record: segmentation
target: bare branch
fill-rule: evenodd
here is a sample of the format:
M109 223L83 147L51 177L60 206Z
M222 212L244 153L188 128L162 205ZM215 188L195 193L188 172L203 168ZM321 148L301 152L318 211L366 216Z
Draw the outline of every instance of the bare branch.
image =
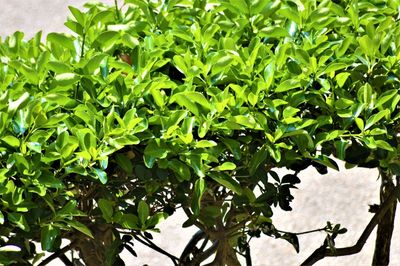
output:
M144 237L139 234L137 235L133 233L132 236L138 241L143 244L160 253L168 257L173 261L174 265L178 265L177 261L179 261L179 259L158 246L148 239ZM142 237L143 239L139 238Z
M72 245L70 244L56 251L51 255L42 261L38 266L42 266L46 265L52 261L57 258L60 258L66 266L73 266L73 264L65 255L66 252L72 249Z
M355 254L361 251L365 243L376 226L385 215L387 211L391 208L392 204L390 204L398 198L396 194L400 192L399 191L400 186L398 184L392 191L385 202L381 205L379 209L376 213L372 218L366 227L358 240L355 245L350 247L340 248L336 248L333 250L327 247L326 244L317 249L300 265L303 266L307 266L315 264L318 261L326 257L339 256L343 256Z

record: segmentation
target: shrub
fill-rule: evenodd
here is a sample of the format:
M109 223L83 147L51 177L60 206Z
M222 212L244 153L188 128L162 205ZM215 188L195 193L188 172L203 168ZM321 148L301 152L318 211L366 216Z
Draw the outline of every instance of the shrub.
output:
M41 264L58 257L68 264L65 252L75 249L87 265L122 265L119 254L124 246L135 255L131 245L133 238L170 257L174 264L197 265L215 253L214 265L240 265L236 254L244 254L247 264L251 264L249 239L263 234L288 240L298 251L299 245L296 234L282 232L272 224L273 206L290 211L291 191L301 181L297 174L311 165L324 175L328 168L339 170L334 158L345 161L348 167L379 167L384 182L383 203L376 211L370 227L389 222L382 230L386 233L392 219L380 219L396 206L392 190L399 191L392 181L392 175L400 175L400 165L398 153L399 109L399 1L312 1L182 0L160 1L126 0L122 7L88 2L86 13L70 6L72 15L65 24L75 34L50 33L42 44L40 31L32 40L25 41L20 31L0 42L0 147L1 157L0 182L1 264L31 264L42 258L33 245L40 241L42 249L54 253ZM182 226L197 226L200 230L178 259L151 244L149 231L157 231L157 225L180 208L188 215ZM334 238L346 230L328 223L326 240L305 265L326 256L351 254L361 248L338 249L334 245ZM202 238L212 242L199 251L196 245ZM279 177L276 168L288 168L290 173ZM11 246L18 247L18 252L4 251ZM62 248L61 239L69 240L70 244ZM378 264L385 259L376 258Z

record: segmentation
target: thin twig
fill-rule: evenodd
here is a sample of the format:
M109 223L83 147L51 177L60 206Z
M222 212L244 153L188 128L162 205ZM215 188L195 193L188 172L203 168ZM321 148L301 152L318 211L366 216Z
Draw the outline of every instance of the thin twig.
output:
M385 202L381 205L379 209L372 218L366 227L358 240L355 245L349 247L341 248L336 248L333 250L324 245L314 251L300 266L307 266L312 265L322 259L326 257L335 256L343 256L355 254L361 251L365 243L376 226L385 215L387 211L391 208L391 203L397 199L397 194L399 191L400 186L398 184L393 190Z
M316 229L300 232L297 233L289 232L277 229L276 230L281 233L287 234L300 235L312 233L316 232L325 231L327 230L327 227L322 228Z

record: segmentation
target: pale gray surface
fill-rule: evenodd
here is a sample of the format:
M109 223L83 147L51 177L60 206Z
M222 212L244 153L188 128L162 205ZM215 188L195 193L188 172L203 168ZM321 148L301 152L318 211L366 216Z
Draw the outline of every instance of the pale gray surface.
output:
M299 186L299 190L294 193L295 200L292 204L294 211L290 212L275 211L274 222L279 229L298 232L323 227L328 220L334 223L340 223L350 231L346 234L337 238L337 247L354 244L372 215L368 211L368 204L377 203L379 184L376 172L363 169L346 170L339 173L331 171L327 176L319 176L316 171L310 169L301 174L302 182ZM81 6L85 1L73 0L68 1L58 0L0 0L0 36L4 36L12 33L17 30L25 32L27 38L32 37L38 30L43 30L44 34L54 31L67 31L63 24L68 14L67 5ZM284 241L265 237L251 241L253 247L252 252L255 266L275 266L298 265L314 250L321 245L325 236L322 232L309 235L300 236L300 254L296 254L293 248ZM172 253L178 256L186 243L195 231L194 229L181 229L180 222L185 221L177 216L173 216L160 226L163 234L156 236L155 242ZM360 254L338 258L327 258L318 263L319 266L362 266L371 264L375 235L373 234ZM168 259L149 250L140 248L137 242L136 249L140 258L138 259L128 255L124 256L127 265L142 265L146 263L150 266L172 265ZM400 233L397 225L393 240L391 265L400 265ZM111 4L112 0L105 1ZM61 265L56 262L52 265ZM341 164L341 169L345 168Z

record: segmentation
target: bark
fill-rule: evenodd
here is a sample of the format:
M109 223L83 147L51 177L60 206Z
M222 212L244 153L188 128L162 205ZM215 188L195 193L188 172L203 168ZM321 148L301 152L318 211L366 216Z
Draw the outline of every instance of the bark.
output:
M231 236L230 235L227 231L222 221L217 221L217 230L214 236L217 241L218 241L218 245L216 255L214 260L212 264L214 266L240 266L240 264L236 255L236 252L229 242Z
M74 242L74 246L79 252L80 257L84 262L86 266L101 266L105 265L106 259L106 254L107 248L112 244L113 238L112 227L109 225L98 225L92 226L90 228L93 234L94 238L91 238L81 233L76 234L76 238Z
M372 266L384 266L389 265L390 257L390 251L392 235L394 227L395 213L396 209L397 201L390 202L390 206L382 220L378 224L374 255L373 259ZM386 201L396 185L393 182L393 176L381 170L381 174L382 182L380 190L380 203L382 204Z

